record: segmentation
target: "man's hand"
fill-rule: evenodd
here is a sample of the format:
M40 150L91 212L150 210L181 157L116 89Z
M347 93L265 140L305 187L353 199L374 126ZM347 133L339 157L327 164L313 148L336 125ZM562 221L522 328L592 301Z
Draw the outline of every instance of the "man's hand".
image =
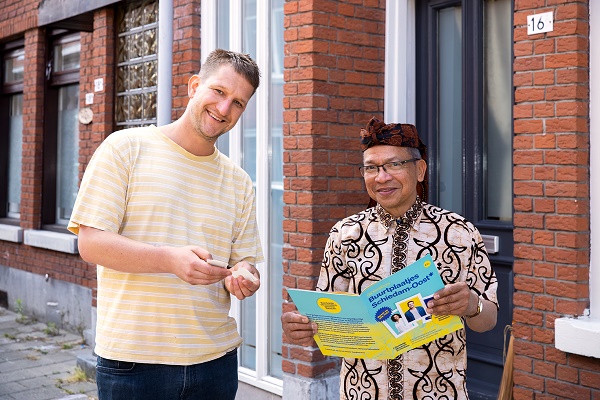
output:
M458 283L450 284L441 289L434 294L434 298L427 303L427 311L429 314L444 315L451 315L464 316L473 314L476 310L477 306L477 295L471 291L467 284L463 281Z
M434 298L427 303L427 312L431 314L442 315L446 315L469 316L475 314L478 306L478 297L475 292L469 289L468 285L464 282L458 282L460 283L450 284L445 287L434 294ZM495 327L497 320L497 308L495 304L482 298L483 309L480 314L471 318L466 318L467 325L473 330L477 332L485 332Z
M318 331L317 324L310 321L308 317L302 315L295 311L284 313L281 318L282 326L284 333L293 343L307 346L313 344L313 336L317 334Z
M188 246L184 247L170 247L168 251L174 254L170 257L171 263L171 272L187 283L194 285L209 285L220 281L231 275L231 271L225 268L209 265L206 260L212 258L211 254L206 250L200 247L194 246Z
M109 232L86 226L80 224L78 243L80 255L85 261L103 266L117 271L129 273L169 273L192 285L209 285L220 281L231 275L231 271L227 269L209 265L205 261L213 257L206 249L196 246L175 247L171 246L158 246L133 240L113 232Z
M240 300L242 300L253 295L260 287L260 275L257 269L249 263L243 261L236 264L231 270L235 271L243 268L249 271L257 280L254 282L241 276L235 278L232 276L227 276L225 279L225 288L233 295Z

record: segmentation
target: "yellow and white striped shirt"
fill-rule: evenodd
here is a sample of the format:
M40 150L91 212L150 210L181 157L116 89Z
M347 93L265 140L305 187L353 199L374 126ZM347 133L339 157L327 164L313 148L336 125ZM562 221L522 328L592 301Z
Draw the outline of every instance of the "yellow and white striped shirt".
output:
M216 259L234 264L243 260L255 265L263 260L255 213L255 197L252 182L248 174L217 150L211 156L194 156L163 135L155 126L118 131L109 136L96 151L85 172L68 229L77 234L81 225L120 234L131 239L155 245L181 246L196 245L208 250ZM134 362L187 365L208 361L219 357L241 343L234 318L229 317L230 297L222 282L209 285L190 285L172 274L160 273L123 273L98 265L97 323L95 352L103 358Z

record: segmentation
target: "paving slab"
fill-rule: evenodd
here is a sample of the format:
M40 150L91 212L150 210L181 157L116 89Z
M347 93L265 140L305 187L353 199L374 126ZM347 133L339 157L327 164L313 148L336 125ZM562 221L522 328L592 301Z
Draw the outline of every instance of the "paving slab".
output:
M75 371L80 369L77 364L79 355L91 353L91 348L84 344L82 335L57 329L40 322L33 321L19 314L0 307L0 400L97 400L97 389L94 381Z

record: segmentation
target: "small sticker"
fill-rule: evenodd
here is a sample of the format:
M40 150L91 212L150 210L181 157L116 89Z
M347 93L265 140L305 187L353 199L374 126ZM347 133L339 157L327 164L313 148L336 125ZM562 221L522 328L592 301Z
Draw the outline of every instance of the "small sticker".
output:
M98 78L94 80L94 90L95 92L99 92L103 91L103 78Z
M390 307L381 307L377 312L375 316L377 322L378 321L379 322L384 321L391 317L392 311Z
M341 312L341 308L340 304L333 300L328 298L321 298L317 300L317 303L320 308L326 312L334 314Z

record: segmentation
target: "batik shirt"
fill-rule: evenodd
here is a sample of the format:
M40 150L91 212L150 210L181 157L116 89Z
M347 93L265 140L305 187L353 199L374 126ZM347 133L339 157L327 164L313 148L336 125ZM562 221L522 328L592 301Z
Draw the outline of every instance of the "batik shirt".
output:
M497 281L479 232L473 225L458 214L422 202L417 198L415 204L400 218L396 219L378 205L340 221L332 228L326 246L317 290L345 292L359 294L372 284L403 268L429 253L433 258L445 284L466 282L475 293L497 305L496 291ZM420 347L411 350L391 360L343 359L340 374L340 398L344 400L361 399L383 400L442 399L468 399L466 384L466 333L463 328Z

